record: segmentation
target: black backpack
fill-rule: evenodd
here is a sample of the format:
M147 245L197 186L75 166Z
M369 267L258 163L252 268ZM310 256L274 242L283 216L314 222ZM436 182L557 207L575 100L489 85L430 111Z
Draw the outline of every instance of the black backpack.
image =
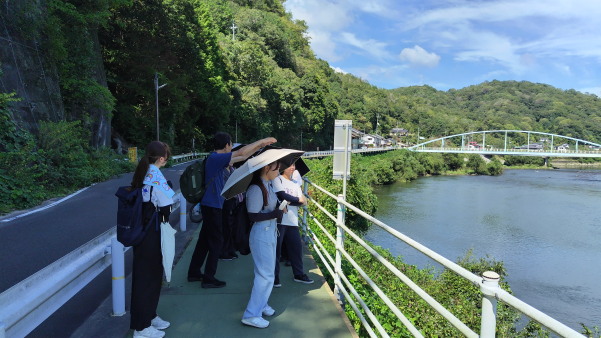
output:
M145 236L149 225L153 219L158 220L156 210L151 202L143 203L142 188L134 188L130 186L123 186L118 188L115 194L118 198L117 221L117 240L125 246L135 246L141 243ZM152 185L151 187L151 195L152 193Z
M205 177L205 172L207 157L206 157L201 161L197 160L186 168L180 177L179 183L182 194L188 202L194 204L199 203L202 199L206 190Z

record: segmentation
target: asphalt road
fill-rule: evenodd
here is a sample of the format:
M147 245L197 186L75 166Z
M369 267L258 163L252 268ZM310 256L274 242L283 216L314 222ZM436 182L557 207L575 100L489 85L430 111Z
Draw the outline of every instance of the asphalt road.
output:
M132 172L104 182L93 185L53 206L47 207L61 198L48 201L36 208L12 213L0 219L0 292L2 292L96 237L115 225L116 217L117 199L114 194L119 186L127 185L131 182ZM45 322L40 325L30 336L47 337L68 337L89 316L94 312L99 305L111 293L110 268L104 272ZM179 177L188 163L184 163L170 168L163 168L162 170L167 179L173 182L174 190L179 190ZM129 274L131 263L131 249L126 256L126 274ZM179 212L170 219L172 224L179 223Z

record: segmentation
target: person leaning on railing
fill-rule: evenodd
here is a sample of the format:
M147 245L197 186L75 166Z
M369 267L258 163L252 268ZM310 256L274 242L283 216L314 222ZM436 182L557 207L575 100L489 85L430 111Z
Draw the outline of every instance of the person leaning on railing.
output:
M307 276L304 271L302 257L302 247L298 223L298 207L307 204L306 200L301 190L300 185L293 180L293 174L298 173L294 163L283 170L280 176L273 180L274 189L279 200L289 202L288 212L283 217L281 222L277 225L279 234L277 244L276 255L275 278L274 287L278 288L282 286L279 276L279 263L282 252L282 244L285 244L286 256L290 261L292 269L294 281L306 284L312 284L314 281Z

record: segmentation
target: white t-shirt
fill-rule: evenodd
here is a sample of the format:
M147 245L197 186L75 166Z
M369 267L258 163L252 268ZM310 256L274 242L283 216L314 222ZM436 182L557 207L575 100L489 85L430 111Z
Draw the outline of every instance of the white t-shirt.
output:
M282 191L292 196L296 197L300 197L302 193L300 186L294 182L280 175L273 180L273 188L276 193ZM284 213L281 224L291 226L298 226L298 206L287 205L288 212Z
M293 173L292 178L291 176L292 181L296 183L297 184L302 187L303 183L302 177L297 169Z

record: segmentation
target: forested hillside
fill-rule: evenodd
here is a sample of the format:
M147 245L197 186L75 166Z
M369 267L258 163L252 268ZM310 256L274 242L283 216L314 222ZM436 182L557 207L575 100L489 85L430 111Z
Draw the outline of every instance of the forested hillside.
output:
M601 138L601 100L596 96L529 82L495 81L444 92L425 85L387 90L376 87L352 75L337 73L324 61L315 58L309 46L306 23L292 20L280 0L102 0L96 1L66 0L25 0L18 2L7 2L1 12L8 40L39 47L30 60L41 60L44 83L35 68L35 82L22 75L29 70L19 63L32 48L23 48L23 57L9 57L15 49L7 50L2 59L3 94L15 93L15 101L5 102L7 118L35 133L39 131L39 121L80 121L83 128L89 129L90 144L96 148L107 145L106 139L121 140L127 145L141 146L156 137L155 73L163 87L159 90L160 138L175 147L178 152L190 150L194 138L197 149L204 149L206 140L217 130L226 130L243 143L269 135L276 136L282 146L310 149L331 147L334 119L352 119L356 129L374 133L379 122L378 133L385 134L393 127L406 128L414 138L419 130L422 136L433 137L475 130L516 129L549 132L599 142ZM31 88L48 85L55 78L60 89L33 103ZM37 113L45 101L57 111ZM10 79L20 78L11 89Z

